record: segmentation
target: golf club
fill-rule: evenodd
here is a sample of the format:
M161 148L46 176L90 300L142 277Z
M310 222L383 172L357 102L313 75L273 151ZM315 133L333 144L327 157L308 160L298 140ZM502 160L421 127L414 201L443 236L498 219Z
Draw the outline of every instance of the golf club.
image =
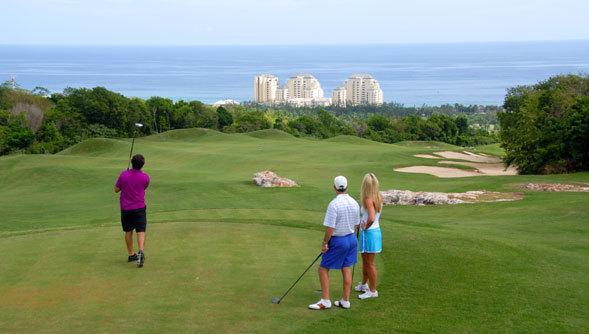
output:
M127 170L129 170L131 162L132 154L134 146L135 132L135 128L139 128L143 127L143 124L141 123L135 123L134 125L135 127L133 133L131 149L130 151L128 163Z
M285 293L280 297L272 297L272 303L275 304L280 304L280 303L282 300L292 289L299 281L304 275L316 262L321 256L324 253L319 253L319 254L315 259L305 270L299 277Z
M352 275L352 282L355 282L354 281L355 266L356 262L353 266ZM357 231L353 232L355 233L356 240L358 241L358 233ZM357 255L356 253L356 257L357 259ZM355 283L353 283L351 283L353 284Z

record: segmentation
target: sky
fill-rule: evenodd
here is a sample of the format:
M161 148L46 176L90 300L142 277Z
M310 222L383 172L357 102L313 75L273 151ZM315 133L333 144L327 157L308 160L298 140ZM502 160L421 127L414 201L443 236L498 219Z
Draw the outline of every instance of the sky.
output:
M329 0L167 0L0 0L0 44L89 45L218 45L333 44L426 43L514 41L589 39L589 0L583 0Z

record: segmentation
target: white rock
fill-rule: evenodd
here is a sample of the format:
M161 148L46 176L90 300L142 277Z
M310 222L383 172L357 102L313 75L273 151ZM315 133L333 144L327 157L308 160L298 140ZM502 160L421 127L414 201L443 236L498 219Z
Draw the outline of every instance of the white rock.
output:
M517 200L523 198L522 194L516 193L504 193L484 191L470 191L463 193L422 192L415 192L407 190L398 190L394 189L392 190L382 191L383 201L385 205L433 205L454 204L467 203L484 202L507 201Z
M262 171L254 174L253 179L253 183L258 186L263 187L294 187L298 185L295 181L285 178L280 177L272 171L265 170L267 171Z

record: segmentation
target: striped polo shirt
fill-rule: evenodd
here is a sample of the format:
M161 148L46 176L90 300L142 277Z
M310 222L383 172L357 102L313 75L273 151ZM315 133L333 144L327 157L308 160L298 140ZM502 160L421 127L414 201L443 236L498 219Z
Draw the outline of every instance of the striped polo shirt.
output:
M360 208L358 203L352 197L347 194L339 194L329 203L324 220L323 225L327 227L334 228L333 236L344 236L355 232L355 226L360 225Z

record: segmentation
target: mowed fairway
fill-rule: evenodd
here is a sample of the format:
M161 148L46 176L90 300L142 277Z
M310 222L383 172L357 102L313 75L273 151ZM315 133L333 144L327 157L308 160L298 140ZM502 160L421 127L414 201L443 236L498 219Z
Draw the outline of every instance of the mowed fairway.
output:
M465 191L469 190L518 191L518 184L529 182L589 182L589 173L551 176L513 176L440 179L429 175L397 173L394 168L416 165L434 165L438 162L417 158L412 155L460 148L438 143L405 143L389 145L343 136L321 141L294 138L277 130L233 135L191 128L135 140L135 152L146 155L146 170L153 178L148 193L147 265L141 270L126 262L126 254L119 223L118 200L112 189L119 172L126 167L130 140L95 139L81 143L57 155L19 155L0 158L0 333L9 332L361 332L561 332L576 333L589 332L589 193L526 193L523 201L428 207L385 207L382 218L384 252L378 259L381 298L359 302L353 292L352 309L312 312L305 307L318 299L319 281L313 268L280 305L270 304L271 297L280 295L318 254L321 243L323 212L334 194L330 189L332 178L340 173L349 177L351 194L357 197L363 173L375 172L383 189L403 189L427 191ZM251 185L252 174L265 168L297 181L301 187L264 189ZM333 272L332 299L339 298L341 281L339 273ZM498 153L496 146L478 148L482 152Z

